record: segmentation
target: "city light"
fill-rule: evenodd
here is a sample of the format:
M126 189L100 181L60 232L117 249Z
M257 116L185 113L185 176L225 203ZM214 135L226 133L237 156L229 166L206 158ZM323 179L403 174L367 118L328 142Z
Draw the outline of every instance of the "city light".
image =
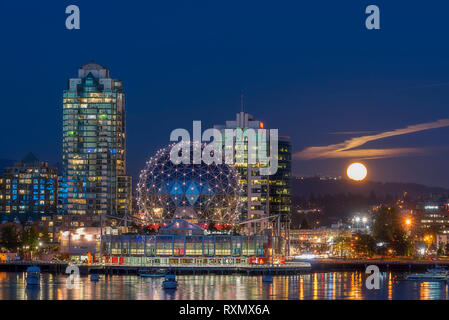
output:
M39 4L27 10L10 0L1 19L5 30L2 75L3 154L0 160L0 298L4 300L137 300L141 301L192 300L183 307L160 308L168 317L227 316L229 307L235 315L255 314L264 305L278 318L270 300L414 300L449 299L449 188L445 133L449 126L444 75L448 63L444 45L447 5L428 5L432 10L409 5L405 13L400 4L363 5L350 3L309 5L295 1L277 8L275 3L204 3L156 6L143 1L137 5L105 3L64 7ZM261 303L229 304L227 299L265 300ZM101 312L120 309L119 304L96 308ZM303 314L302 306L294 303L292 316ZM364 316L347 307L340 315ZM59 314L50 307L42 313L28 307L34 314ZM79 288L70 287L74 276L80 277ZM210 299L218 306L210 309L202 301ZM106 61L80 61L85 56ZM136 308L121 308L131 316ZM148 317L155 309L144 305ZM78 8L78 14L67 12L69 7ZM345 44L331 50L341 38ZM304 30L305 22L318 22L313 25ZM434 41L421 41L429 34ZM419 156L429 149L432 156Z

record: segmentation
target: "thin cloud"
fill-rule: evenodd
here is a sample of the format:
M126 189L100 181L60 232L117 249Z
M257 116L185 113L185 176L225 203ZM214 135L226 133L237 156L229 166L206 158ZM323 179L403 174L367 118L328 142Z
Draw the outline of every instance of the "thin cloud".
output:
M413 154L421 153L425 152L423 148L405 148L383 149L367 149L351 150L361 146L369 142L396 136L408 134L427 130L440 128L449 126L449 119L441 119L434 122L412 125L405 128L397 129L380 133L379 134L356 137L347 140L341 143L325 146L313 147L309 147L300 152L294 154L294 158L298 159L307 160L321 158L346 158L350 157L363 158L382 158Z

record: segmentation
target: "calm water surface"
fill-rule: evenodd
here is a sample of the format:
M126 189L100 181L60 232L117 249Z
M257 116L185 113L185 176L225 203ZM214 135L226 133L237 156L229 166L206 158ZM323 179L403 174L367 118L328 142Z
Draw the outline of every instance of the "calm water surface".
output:
M81 299L92 300L96 299L105 300L123 299L128 300L167 300L171 299L204 300L237 299L241 300L252 299L288 299L292 300L307 299L427 299L449 299L448 286L444 283L416 282L399 280L404 274L394 273L382 273L381 290L366 290L365 285L365 275L360 272L346 272L314 273L291 276L275 276L272 284L262 283L262 277L256 276L232 275L211 275L177 276L179 287L175 292L164 291L161 286L163 278L141 278L135 275L128 275L100 276L100 281L96 283L91 282L87 276L81 276L79 288L70 290L66 286L67 275L42 274L40 289L26 289L25 273L14 273L0 272L0 299L19 300L74 300Z

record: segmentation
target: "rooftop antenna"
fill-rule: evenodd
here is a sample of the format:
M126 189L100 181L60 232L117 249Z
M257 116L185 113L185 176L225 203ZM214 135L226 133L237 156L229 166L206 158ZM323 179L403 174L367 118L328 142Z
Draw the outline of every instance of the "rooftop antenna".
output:
M243 114L244 110L244 91L242 88L241 93L241 111Z

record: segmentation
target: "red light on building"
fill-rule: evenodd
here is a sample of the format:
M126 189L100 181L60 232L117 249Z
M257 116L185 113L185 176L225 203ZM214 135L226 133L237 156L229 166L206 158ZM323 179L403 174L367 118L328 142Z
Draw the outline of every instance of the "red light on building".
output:
M264 123L262 122L260 122L260 128L263 129L264 127Z

